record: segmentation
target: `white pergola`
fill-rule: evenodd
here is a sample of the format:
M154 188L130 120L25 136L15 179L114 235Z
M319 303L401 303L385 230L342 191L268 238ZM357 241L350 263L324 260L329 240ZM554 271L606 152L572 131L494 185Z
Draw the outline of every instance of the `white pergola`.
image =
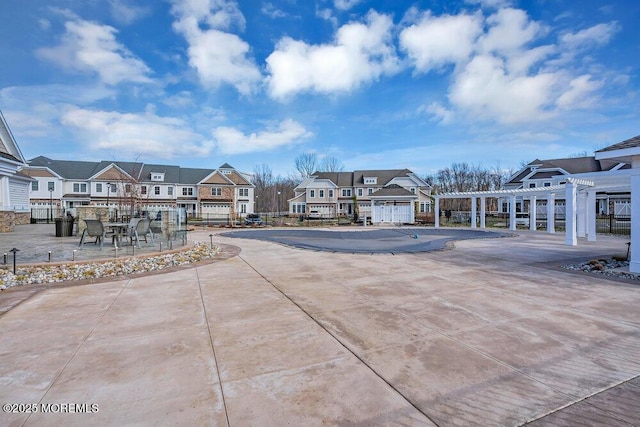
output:
M439 220L440 216L439 199L471 199L471 228L477 228L477 214L478 198L480 202L480 229L486 228L485 220L486 214L486 198L506 198L510 199L509 230L516 230L516 216L515 207L517 197L529 199L529 224L530 230L536 231L536 213L537 200L546 199L547 219L547 233L555 233L555 201L560 195L565 201L565 213L566 219L565 244L575 246L579 237L586 237L588 241L596 241L596 214L595 209L596 193L600 191L628 191L629 186L624 184L624 180L617 179L617 183L613 181L603 182L604 186L597 186L594 180L571 177L563 184L553 186L505 190L485 191L459 192L435 195L435 227L440 228Z
M620 143L595 152L595 160L611 159L626 162L632 165L629 176L629 185L631 196L631 255L629 271L633 273L640 273L640 135Z

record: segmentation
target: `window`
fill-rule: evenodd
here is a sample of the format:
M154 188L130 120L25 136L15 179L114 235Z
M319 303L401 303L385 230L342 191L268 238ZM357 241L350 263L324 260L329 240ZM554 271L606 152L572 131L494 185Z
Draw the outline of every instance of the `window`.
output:
M155 186L154 189L154 194L156 195L160 195L160 186Z
M315 190L310 190L310 198L315 198Z
M362 188L358 188L358 196L361 197L363 196L363 190Z
M222 190L220 187L212 187L211 190L211 195L216 196L221 196Z
M240 198L241 197L248 197L249 195L249 193L248 188L241 188L238 190Z
M48 191L55 191L55 182L49 181L47 186Z
M240 213L246 213L247 211L247 205L243 203L244 204L240 204Z
M77 193L80 192L86 192L87 190L87 184L85 183L73 183L73 192Z
M159 182L164 181L164 174L162 173L151 173L151 181L157 181L155 182L161 181Z
M534 188L536 187L536 183L534 182L532 182L528 184L529 189L530 188Z
M368 188L367 194L370 195L373 193L373 189L372 188Z
M322 190L319 190L319 196L320 198L324 198L324 190L320 189Z
M342 196L345 197L351 197L351 189L342 189Z
M102 183L96 183L96 192L100 193L104 192L103 191Z
M141 185L141 193L142 195L146 195L147 193L147 186L143 185L142 187Z
M411 187L410 190L411 193L414 194L415 194L416 189L413 187Z
M115 193L117 192L117 185L115 184L109 184L110 190L109 188L110 192Z
M168 187L167 190L168 195L171 196L173 195L173 187Z
M377 183L377 177L365 177L364 180L364 184L376 185Z
M334 197L334 193L332 189L330 189L329 188L328 193L329 198L333 198Z
M39 189L39 183L38 181L34 181L31 183L31 187L32 191L38 191Z
M183 187L182 190L182 195L185 196L193 196L193 188L189 187Z
M127 193L131 193L132 187L130 186L132 185L128 183L126 184L125 185L125 192Z
M544 182L543 186L545 187L549 187L551 186L551 182Z

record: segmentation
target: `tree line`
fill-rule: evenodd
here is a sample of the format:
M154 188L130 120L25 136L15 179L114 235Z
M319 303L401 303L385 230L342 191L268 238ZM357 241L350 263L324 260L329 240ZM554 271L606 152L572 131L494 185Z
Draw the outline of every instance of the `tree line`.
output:
M294 197L294 189L301 181L317 172L339 172L344 171L344 166L337 158L330 156L319 159L315 153L304 153L295 158L295 172L283 177L274 175L270 167L265 164L259 164L254 167L253 176L256 198L256 212L288 212L288 200ZM486 167L481 164L476 165L464 162L458 162L439 170L435 173L422 177L432 188L432 194L440 194L452 192L485 191L499 190L514 172L514 169L504 169L498 164L492 167ZM470 210L470 201L466 199L442 199L440 209L463 210ZM488 199L488 210L497 210L496 199Z

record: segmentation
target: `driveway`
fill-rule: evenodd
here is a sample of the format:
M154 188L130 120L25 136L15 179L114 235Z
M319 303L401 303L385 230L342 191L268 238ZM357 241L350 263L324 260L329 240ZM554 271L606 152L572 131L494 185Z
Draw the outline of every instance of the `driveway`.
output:
M516 237L459 241L452 250L411 254L348 254L301 250L271 242L213 236L216 243L239 246L239 254L211 264L161 274L90 285L55 287L41 292L0 316L0 402L16 413L0 413L1 425L173 424L186 425L520 425L530 421L543 425L567 425L585 420L594 425L640 425L640 309L640 285L557 269L562 262L626 251L626 240L606 236L571 248L563 244L565 235L524 232ZM189 234L192 239L209 242L209 231Z

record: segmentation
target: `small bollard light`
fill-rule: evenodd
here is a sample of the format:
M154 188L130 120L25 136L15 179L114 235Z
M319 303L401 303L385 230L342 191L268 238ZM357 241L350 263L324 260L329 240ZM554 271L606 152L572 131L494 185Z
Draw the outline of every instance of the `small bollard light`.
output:
M50 251L48 251L48 261L50 264L52 256L52 252Z
M8 252L12 252L13 254L13 274L16 275L16 253L20 250L14 247Z
M75 248L73 251L72 260L73 261L75 261L76 252Z
M131 245L132 249L132 255L135 256L135 251L136 245Z
M161 251L162 253L162 242L159 242L160 253Z
M173 241L170 240L169 243L169 250L172 250L173 248Z
M212 249L213 245L213 240L212 242L213 234L209 234L210 240L210 249Z
M4 259L4 265L8 264L7 263L7 260L8 254L6 253L5 252L3 257Z
M118 248L119 250L118 246L115 246L114 251L115 249L115 257L117 260L118 256Z

